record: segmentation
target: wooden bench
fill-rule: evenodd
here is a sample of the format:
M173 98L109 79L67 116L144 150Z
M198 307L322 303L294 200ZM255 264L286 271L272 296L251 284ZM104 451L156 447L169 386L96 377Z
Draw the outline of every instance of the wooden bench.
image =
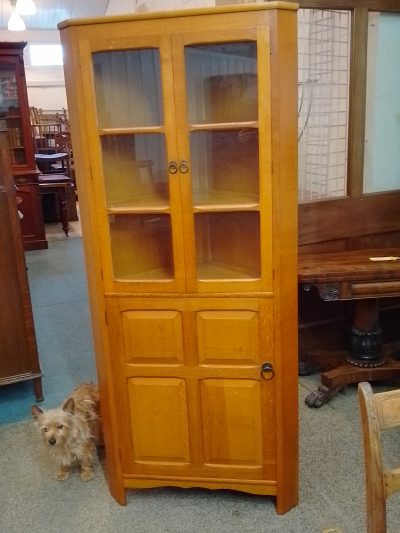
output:
M378 303L379 298L400 296L400 248L379 249L349 250L337 252L308 253L299 256L299 282L303 289L310 290L312 286L317 289L320 297L326 302L338 300L354 300L354 312L349 351L334 352L325 350L309 351L306 361L301 361L300 374L306 375L321 369L321 387L307 396L306 403L311 407L319 407L328 402L333 395L345 385L359 382L400 378L400 352L399 360L395 359L395 353L400 351L400 342L382 345Z

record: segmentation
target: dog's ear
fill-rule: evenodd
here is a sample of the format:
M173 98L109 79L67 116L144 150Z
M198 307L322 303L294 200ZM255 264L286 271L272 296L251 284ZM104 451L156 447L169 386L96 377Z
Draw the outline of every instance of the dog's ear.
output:
M43 414L43 410L37 406L36 405L32 405L31 410L32 415L35 420L37 420L40 415Z
M73 398L71 397L64 402L62 409L72 414L74 414L75 410L75 403Z

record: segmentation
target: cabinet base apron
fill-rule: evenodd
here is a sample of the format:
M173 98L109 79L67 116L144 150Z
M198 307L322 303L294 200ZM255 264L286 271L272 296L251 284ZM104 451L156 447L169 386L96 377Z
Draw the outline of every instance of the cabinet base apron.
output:
M259 495L276 496L277 492L276 482L272 481L262 481L242 480L238 481L233 479L228 479L223 481L210 478L201 478L197 479L182 477L160 476L156 477L128 475L124 475L123 480L124 487L130 489L139 489L163 487L198 488L204 488L214 490L222 489L229 490L233 490L255 494Z

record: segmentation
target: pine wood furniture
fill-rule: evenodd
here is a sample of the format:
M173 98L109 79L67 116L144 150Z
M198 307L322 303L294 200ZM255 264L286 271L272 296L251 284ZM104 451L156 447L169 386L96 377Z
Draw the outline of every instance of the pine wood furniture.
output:
M307 359L300 367L300 373L306 375L316 369L323 369L321 376L321 385L318 390L307 396L306 403L311 407L319 407L326 403L343 386L364 381L395 379L400 377L400 360L392 357L400 352L400 341L382 346L381 329L379 323L379 314L378 299L383 298L400 296L400 248L380 248L378 249L346 250L339 252L328 252L304 254L299 256L299 282L304 289L316 288L323 301L354 300L354 313L350 339L350 349L345 352L340 351L314 350L309 353Z
M2 304L0 308L0 386L22 381L32 380L37 402L43 400L41 380L41 373L35 335L25 260L20 227L17 211L17 200L11 165L9 144L7 131L0 131L0 269L0 300Z
M297 389L297 213L297 143L296 4L274 3L70 21L59 24L65 55L64 66L94 331L110 490L117 501L126 504L125 489L164 486L223 488L275 496L280 514L297 504L298 482Z
M23 51L27 42L0 42L0 128L8 130L12 166L15 182L19 189L19 195L22 199L19 209L23 213L24 217L21 221L22 236L25 250L43 249L48 247L46 238L41 205L39 194L38 175L35 162L30 122L30 113L27 94L23 55Z
M396 390L374 394L371 385L365 381L358 384L358 395L360 408L363 436L366 480L366 505L367 533L386 533L387 529L386 510L386 499L400 490L400 468L386 469L384 465L381 438L382 432L400 426L400 390Z

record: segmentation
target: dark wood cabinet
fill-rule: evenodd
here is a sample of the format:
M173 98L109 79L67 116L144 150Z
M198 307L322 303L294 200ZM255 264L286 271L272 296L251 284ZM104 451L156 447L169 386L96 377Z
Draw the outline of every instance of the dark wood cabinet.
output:
M21 381L32 380L37 401L42 400L41 372L37 348L25 260L17 209L17 198L12 173L9 145L6 131L0 131L0 248L2 252L0 256L0 300L2 304L0 308L0 386Z
M10 159L16 187L21 187L21 194L22 202L19 207L23 217L21 227L24 249L30 250L47 248L47 243L39 194L38 175L35 159L30 122L29 106L26 85L23 52L26 42L0 42L0 129L8 131Z

